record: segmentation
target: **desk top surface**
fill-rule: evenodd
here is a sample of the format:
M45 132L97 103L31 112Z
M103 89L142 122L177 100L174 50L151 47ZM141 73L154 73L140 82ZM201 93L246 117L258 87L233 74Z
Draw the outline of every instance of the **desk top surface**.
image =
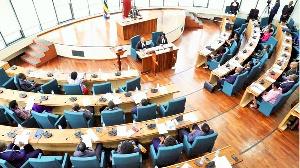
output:
M131 20L131 18L121 19L117 20L116 23L122 26L127 26L139 23L146 22L151 20L155 20L159 19L157 17L149 16L142 16L142 18L136 18L135 20Z
M168 43L170 44L167 44L159 46L148 48L146 50L136 51L137 55L142 59L147 57L151 57L153 55L148 52L155 51L156 55L167 53L172 51L176 51L180 49L172 43Z

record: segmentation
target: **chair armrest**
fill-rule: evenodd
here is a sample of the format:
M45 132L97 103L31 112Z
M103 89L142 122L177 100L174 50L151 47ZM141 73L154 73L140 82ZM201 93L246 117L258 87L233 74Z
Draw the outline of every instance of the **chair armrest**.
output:
M29 163L29 159L19 168L32 168L31 164ZM14 168L13 165L12 167L8 167L10 168Z
M87 124L89 128L94 126L94 117L93 115L91 119L87 121Z
M137 56L135 48L131 48L131 53L130 54L132 58L137 60Z
M142 156L143 155L139 154L140 159L139 163L140 161L140 168L142 168Z
M40 159L41 158L43 154L41 153L40 152L37 158Z
M102 168L106 167L106 158L104 150L101 152L100 168Z
M183 144L185 146L189 149L192 148L192 145L189 143L186 135L184 135Z
M124 87L118 87L119 92L125 92L126 89L127 91L126 86L122 86Z
M64 115L60 116L59 118L54 125L55 128L58 128L58 125L61 125L62 128L66 128L67 127L67 123Z
M156 165L157 155L154 148L153 144L151 145L150 146L150 154L153 166L154 165Z
M111 153L112 163L112 167L115 167L114 159L113 158L113 154L115 154L115 150L112 150Z
M161 115L165 113L166 110L165 105L164 105L160 103L159 106L160 113Z
M70 168L72 164L70 160L70 157L67 152L66 154L65 152L62 164L62 168Z
M126 122L125 117L125 113L123 113L123 124L127 123Z
M14 79L12 76L9 80L2 84L2 88L3 87L7 89L10 89L15 90L18 88L15 86Z
M40 128L40 127L36 120L31 116L31 118L27 120L26 120L20 124L24 127L33 128Z

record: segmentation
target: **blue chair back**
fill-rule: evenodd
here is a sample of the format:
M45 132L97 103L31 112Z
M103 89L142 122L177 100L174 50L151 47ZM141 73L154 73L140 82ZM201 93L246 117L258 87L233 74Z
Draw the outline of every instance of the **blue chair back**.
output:
M14 83L18 90L22 91L22 89L19 83L19 79L18 75L15 75L14 78Z
M13 166L8 162L6 160L0 159L0 167L7 168L16 168Z
M31 113L32 115L38 123L39 124L41 128L48 129L52 129L56 128L54 126L55 121L51 120L53 119L49 117L48 113L40 113L32 111Z
M6 88L7 89L17 90L17 88L14 82L14 77L12 77L7 80L9 81L6 81L3 85L2 83L2 87Z
M162 31L158 31L156 32L152 32L152 40L151 47L155 47L156 46L156 42L158 38L160 35L160 34L164 33Z
M29 158L28 161L30 165L34 168L60 168L63 166L54 158L40 158L42 159L36 158Z
M8 105L4 105L1 107L3 107L6 113L7 115L8 113L8 116L16 122L16 123L21 125L22 123L22 122L18 116L11 110L6 106Z
M109 111L111 110L103 111L101 113L101 124L103 124L103 122L104 122L106 126L110 126L124 124L125 122L125 115L122 109L115 109L117 110L113 110Z
M93 84L93 86L92 90L94 94L103 94L110 93L114 92L112 90L112 86L110 82L106 82L106 83L97 84Z
M83 112L79 112L67 111L65 109L64 113L65 117L67 121L67 122L72 129L79 128L88 128L88 124Z
M226 6L225 9L225 13L228 14L230 13L231 7L230 6Z
M6 82L11 78L8 76L3 68L0 68L0 87Z
M214 60L213 60L209 62L206 63L209 65L209 69L212 70L216 69L216 67L217 69L220 64L220 66L223 65L226 61L227 59L228 61L228 55L229 57L228 52L229 54L229 50L226 46L225 51L225 52L221 58L219 62L218 62Z
M140 164L141 156L137 151L136 153L126 154L112 154L112 159L113 165L117 168L139 168L143 166L141 165Z
M190 151L190 156L194 156L208 152L211 152L215 143L215 141L218 135L218 133L214 133L209 135L204 136L200 136L196 137L193 143L192 144L192 149Z
M136 60L138 60L138 56L137 56L135 48L137 44L140 40L140 36L138 35L135 36L130 39L131 53L131 57Z
M274 33L276 29L277 31L277 26L275 24L271 23L273 30L274 28Z
M179 161L180 159L183 148L183 143L172 146L164 147L160 147L158 148L156 164L159 166L166 166L171 165Z
M259 61L258 63L254 65L250 71L247 76L246 81L245 83L249 83L253 78L259 74L260 68L261 63Z
M235 93L242 89L243 89L244 85L245 82L247 77L248 71L247 71L243 73L238 75L234 83L233 84L229 84L229 83L225 81L223 86L222 91L228 95L228 96L232 96Z
M56 79L52 79L52 80L42 85L41 86L41 92L45 94L51 94L52 90L55 94L60 94L61 92L60 88Z
M64 88L66 96L67 95L81 95L83 94L81 89L80 84L63 84L63 88Z
M246 23L242 24L242 25L237 33L240 35L241 35L243 31L247 28L248 24L249 23Z
M145 106L141 106L137 107L137 116L136 121L141 122L139 121L144 121L154 119L156 118L156 114L157 104L154 103L154 104L149 105Z
M265 64L269 56L268 52L267 54L266 52L263 57L264 58L261 58L259 62L260 62L260 64L259 68L262 69L262 68Z
M89 168L87 167L94 168L99 168L100 166L100 164L98 158L95 156L91 157L70 157L71 162L74 167L75 168L82 168L86 167Z
M138 77L136 78L126 82L126 88L127 88L126 92L131 91L137 90L136 89L137 87L140 91L141 87L141 84L140 83L141 77Z
M261 17L260 27L264 28L265 27L269 24L268 23L269 17L263 17L262 19Z
M11 123L11 121L7 118L5 110L3 107L0 107L0 124L9 123Z
M227 54L230 54L232 57L234 55L237 49L237 44L235 40L229 49L229 53ZM230 59L230 58L229 57L229 59Z
M181 98L172 100L169 101L167 105L166 112L165 116L169 116L181 113L183 113L185 109L186 97Z
M242 26L242 23L243 25L246 21L246 19L240 18L237 17L235 21L233 26L233 30L234 30Z
M287 25L287 26L292 32L295 28L294 27L294 22L293 18L290 18L290 20Z

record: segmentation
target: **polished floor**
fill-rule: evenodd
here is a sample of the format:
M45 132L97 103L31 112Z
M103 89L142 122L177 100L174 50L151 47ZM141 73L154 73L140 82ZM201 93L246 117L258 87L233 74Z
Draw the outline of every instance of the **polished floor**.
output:
M290 104L299 97L299 89L296 90L284 105L283 107L269 117L265 117L262 113L255 109L248 107L243 108L238 105L242 97L244 90L237 93L231 97L221 92L210 93L203 89L204 82L209 80L210 71L194 67L198 52L202 47L219 34L220 30L218 24L208 21L204 21L204 29L186 29L181 37L175 43L180 49L178 53L178 59L175 70L169 70L159 73L155 77L153 74L141 75L142 79L142 87L146 87L156 86L157 83L161 84L174 83L179 87L180 93L176 94L175 97L187 96L186 111L198 109L211 127L219 134L213 150L230 145L234 146L241 154L243 161L233 167L262 168L270 167L275 168L294 168L299 167L299 131L287 130L281 134L276 128L290 109ZM59 57L40 67L46 70L53 70L56 68L68 72L75 70L83 72L89 70L96 71L100 68L105 71L116 71L116 60L100 61L84 61ZM31 68L29 64L22 62L19 57L9 62L12 66L14 64ZM122 62L124 70L128 65L133 69L136 63L131 63L131 59L124 58ZM144 167L152 167L150 158L143 158ZM262 70L265 70L273 64L274 58L267 60L267 66ZM182 160L186 159L184 156Z

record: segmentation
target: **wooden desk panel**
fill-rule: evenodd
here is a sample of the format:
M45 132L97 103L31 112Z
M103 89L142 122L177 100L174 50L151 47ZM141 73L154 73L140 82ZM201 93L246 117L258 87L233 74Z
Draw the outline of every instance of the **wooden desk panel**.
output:
M240 153L230 145L220 149L219 157L224 156L227 158L231 165L234 165L238 163L243 161L242 157L238 154ZM200 157L183 162L166 167L169 168L177 168L178 166L182 167L185 163L188 163L190 166L195 167L199 167L193 162L198 161L199 163L202 157L202 156ZM210 153L203 156L206 158L210 158L209 159L211 162L215 157L215 152ZM234 154L239 160L237 162L230 156ZM205 167L207 163L205 161L204 163L201 167L205 168Z
M156 32L157 30L157 18L151 17L147 17L149 18L135 19L137 20L126 22L128 21L116 21L117 29L117 33L120 38L124 40L127 40L134 36L139 35L151 34L152 32Z
M52 137L48 138L32 139L37 129L35 128L24 128L24 131L28 129L32 130L30 135L29 142L31 144L35 147L41 148L42 150L57 151L74 151L75 147L79 143L80 139L75 137L74 134L79 131L85 134L89 128L71 129L63 129L63 131L56 129L42 129L51 133L52 133ZM103 143L107 147L116 147L119 141L132 139L136 139L142 142L151 142L152 137L158 137L159 133L157 128L150 130L146 127L146 123L149 124L154 124L156 120L147 120L149 121L137 122L136 125L139 131L134 133L132 136L128 137L109 136L107 132L113 129L111 128L117 129L118 126L110 126L105 128L105 131L102 127L102 133L96 132L96 127L91 128L96 135L98 136L99 140L95 142L92 142L94 146L98 143ZM187 112L171 116L160 118L158 118L158 124L166 122L167 120L171 120L181 115L190 113L194 113L198 120L194 122L189 121L185 121L184 123L175 126L177 130L169 131L169 134L175 133L176 135L178 129L187 127L191 127L195 124L201 123L205 121L201 113L197 110ZM9 143L13 140L7 137L7 133L17 129L16 133L21 135L21 131L16 127L13 127L1 125L0 126L1 131L3 135L1 137L4 142ZM119 125L122 126L126 126L128 131L133 127L131 122L127 124Z
M283 132L287 127L287 122L291 116L299 118L299 112L297 111L299 107L299 103L297 103L289 112L282 121L279 125L278 128L280 132Z
M88 73L86 75L86 80L83 82L90 91L92 91L92 88L93 84L97 84L101 83L110 82L112 85L113 89L117 89L120 86L126 85L126 81L133 79L139 76L139 72L136 70L126 70L121 72L121 76L117 76L116 77L115 72L108 73L102 72L96 72L94 73L98 75L98 77L96 78L92 78L91 76L94 72ZM20 73L24 73L26 75L27 79L33 80L38 83L43 84L48 82L55 78L57 81L59 85L66 84L68 83L68 79L70 75L70 73L66 73L58 71L59 72L51 72L55 76L51 77L46 76L49 72L41 70L33 71L38 73L38 76L31 76L27 73L32 69L18 66L15 66L18 68L15 70L7 69L6 72L8 75L12 77Z
M0 61L0 68L4 68L2 69L6 70L11 67L10 66L8 63L9 62L4 61Z
M35 103L41 105L50 106L54 106L53 113L63 115L63 110L70 110L73 103L75 103L70 101L69 98L73 96L78 98L76 102L83 107L83 100L88 98L91 102L91 106L95 107L95 115L100 115L99 108L107 105L108 101L104 102L100 102L99 99L104 95L96 95L95 97L92 95L56 95L36 93L30 92L26 92L27 96L26 98L20 98L18 94L25 92L21 91L7 89L1 89L4 91L0 95L0 103L4 104L8 104L12 100L16 100L19 104L19 106L25 106L26 102L30 96L35 96ZM162 93L158 91L157 93L152 93L149 88L147 95L148 100L149 99L151 103L157 103L157 105L160 103L165 103L173 99L174 94L179 92L178 88L173 84L167 84L169 85L164 85L168 93ZM121 108L126 112L130 112L135 105L134 100L124 95L126 93L116 93L115 96L120 97L122 102L119 106ZM39 100L42 95L48 95L48 100L40 102ZM146 90L141 90L137 92L144 92ZM136 92L134 91L132 92L133 96Z

